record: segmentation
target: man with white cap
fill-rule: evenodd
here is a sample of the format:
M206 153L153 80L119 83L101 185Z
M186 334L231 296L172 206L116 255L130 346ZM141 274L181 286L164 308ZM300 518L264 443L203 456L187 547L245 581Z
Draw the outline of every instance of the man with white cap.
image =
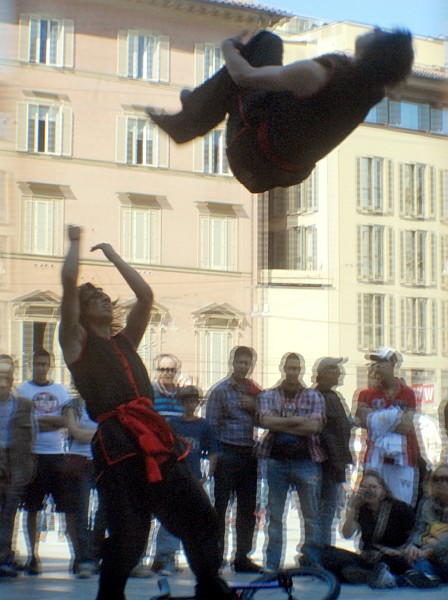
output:
M367 429L367 449L365 457L365 467L376 469L382 475L395 497L412 505L416 503L418 487L418 460L420 452L413 421L416 408L416 399L413 390L395 376L395 367L401 360L401 356L394 348L382 346L375 352L364 356L374 363L378 386L362 390L359 395L356 415L360 420L361 426Z

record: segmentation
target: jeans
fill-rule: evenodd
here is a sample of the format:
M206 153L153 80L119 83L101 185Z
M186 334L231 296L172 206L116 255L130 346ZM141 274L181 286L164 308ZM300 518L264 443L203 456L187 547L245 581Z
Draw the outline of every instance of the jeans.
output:
M414 561L412 566L415 570L426 573L426 574L436 576L444 583L448 583L448 564L432 562L427 559L418 559Z
M304 526L305 539L301 549L304 556L310 563L320 563L321 530L319 522L319 505L321 489L321 464L308 460L284 460L268 459L267 469L268 493L268 503L267 510L269 522L268 527L268 543L266 551L266 563L271 568L278 569L282 558L282 552L285 546L283 542L283 517L287 495L290 486L295 486L299 497Z

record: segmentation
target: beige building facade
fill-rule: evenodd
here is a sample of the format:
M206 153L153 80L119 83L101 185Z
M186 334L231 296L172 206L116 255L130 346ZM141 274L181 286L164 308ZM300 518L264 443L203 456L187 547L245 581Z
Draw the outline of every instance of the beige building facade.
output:
M19 363L18 378L27 376L32 349L43 343L56 354L56 380L68 381L56 340L61 289L59 275L65 249L64 227L71 222L84 226L81 279L102 286L118 299L124 315L132 300L124 283L102 256L88 252L93 244L108 240L152 284L156 300L154 313L140 351L149 369L158 352L174 352L183 362L182 370L206 390L226 373L229 349L237 344L253 345L259 356L254 376L266 387L279 379L278 363L286 351L299 351L306 360L305 382L312 383L312 364L322 355L347 356L345 385L340 389L349 400L356 388L365 383L365 353L381 344L393 345L404 354L404 376L423 396L426 413L434 414L438 403L448 395L448 161L447 157L448 109L445 41L415 37L416 71L407 84L373 109L366 122L324 160L309 179L299 187L254 197L232 178L226 161L223 127L197 141L177 147L145 115L147 104L177 111L180 89L196 86L221 66L220 41L239 30L274 27L284 40L286 62L334 51L353 52L354 39L367 28L355 23L328 24L296 18L248 2L132 0L16 0L2 10L2 38L9 42L1 61L0 200L0 350L13 353Z

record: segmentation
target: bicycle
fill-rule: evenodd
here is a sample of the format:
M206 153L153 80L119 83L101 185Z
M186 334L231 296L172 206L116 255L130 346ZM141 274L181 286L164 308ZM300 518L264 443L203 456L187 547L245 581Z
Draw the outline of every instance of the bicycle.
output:
M299 568L280 571L276 574L267 574L247 583L240 583L230 586L235 591L237 600L334 600L340 595L340 583L332 573L320 568L313 568ZM160 595L151 598L150 600L194 600L195 596L171 596L168 579L163 578L158 581Z

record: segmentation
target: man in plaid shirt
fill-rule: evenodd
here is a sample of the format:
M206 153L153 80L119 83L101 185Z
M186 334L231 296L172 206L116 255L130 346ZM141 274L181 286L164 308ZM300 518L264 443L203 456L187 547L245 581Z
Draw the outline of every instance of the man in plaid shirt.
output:
M260 394L257 407L260 426L269 430L260 445L260 456L267 459L268 498L267 503L269 520L268 531L268 543L266 551L266 571L273 572L279 570L283 548L283 516L289 487L295 487L299 496L304 526L305 539L301 549L303 556L302 564L315 565L320 563L321 530L319 520L319 507L321 488L321 463L327 458L321 446L319 434L322 430L325 418L325 402L323 396L316 390L304 388L299 379L302 369L303 360L298 354L290 353L286 356L283 367L285 378L279 385Z

